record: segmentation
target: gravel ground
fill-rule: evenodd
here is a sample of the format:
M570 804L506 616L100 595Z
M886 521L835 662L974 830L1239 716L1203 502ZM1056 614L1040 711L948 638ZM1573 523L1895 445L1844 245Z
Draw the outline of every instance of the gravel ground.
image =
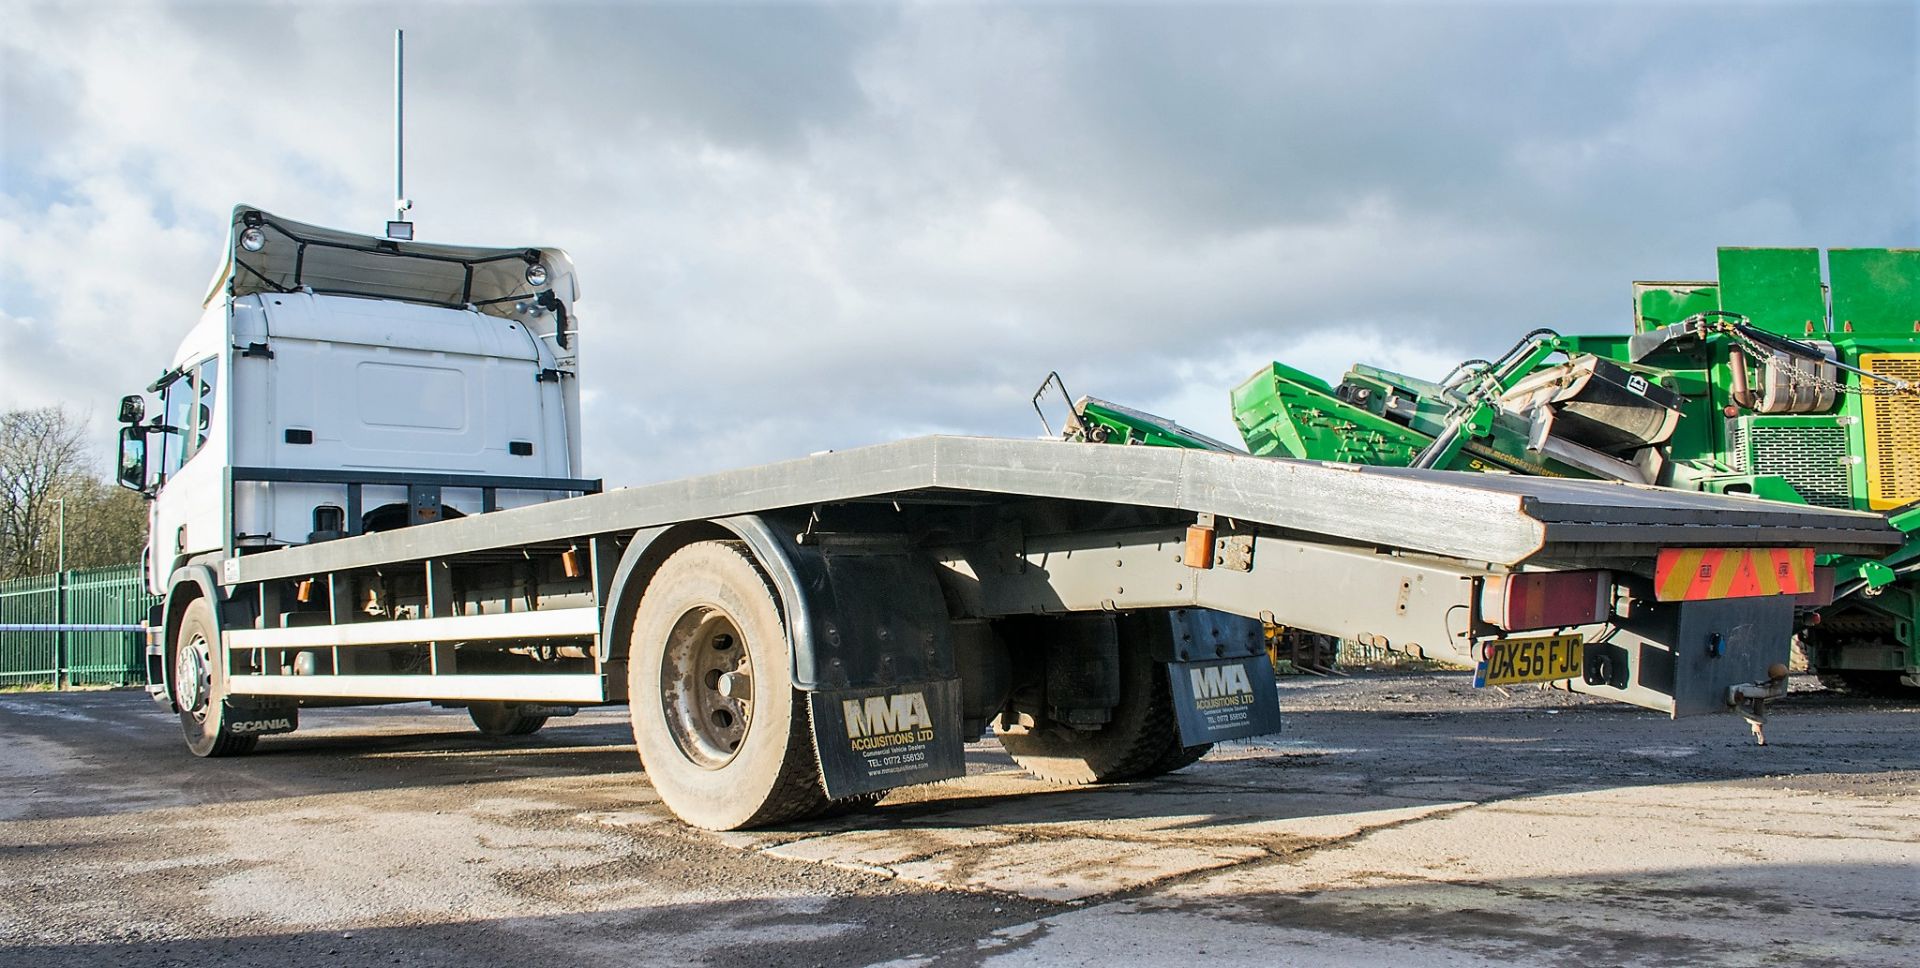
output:
M590 710L522 740L485 740L458 713L413 705L307 712L300 733L266 739L252 757L202 762L184 753L174 720L134 691L0 696L0 965L851 965L1104 965L1203 957L1223 965L1782 964L1905 965L1920 944L1920 703L1846 699L1801 684L1779 707L1763 749L1731 715L1671 722L1651 713L1559 692L1472 690L1459 674L1380 674L1282 681L1286 731L1269 740L1226 746L1170 778L1097 789L1054 788L1023 777L992 743L970 747L968 778L897 792L870 812L776 830L724 836L689 830L666 815L637 766L621 709Z

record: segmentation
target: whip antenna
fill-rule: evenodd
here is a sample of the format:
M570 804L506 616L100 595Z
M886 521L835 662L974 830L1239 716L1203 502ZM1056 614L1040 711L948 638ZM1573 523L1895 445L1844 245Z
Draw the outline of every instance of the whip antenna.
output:
M414 227L407 214L413 204L406 196L404 188L404 30L396 28L394 38L394 175L395 181L394 198L395 218L386 223L386 235L388 239L411 241L414 236Z

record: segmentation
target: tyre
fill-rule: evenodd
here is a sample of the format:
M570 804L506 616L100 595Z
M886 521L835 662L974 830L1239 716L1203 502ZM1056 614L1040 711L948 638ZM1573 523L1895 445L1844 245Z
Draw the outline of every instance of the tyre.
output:
M1162 755L1161 759L1144 773L1143 777L1157 776L1176 771L1197 762L1213 749L1213 744L1208 743L1191 746L1180 745L1176 726L1174 738Z
M1169 634L1168 617L1161 613L1142 613L1121 618L1117 623L1120 681L1119 701L1107 723L1094 730L1079 730L1052 723L1024 732L1009 731L995 723L1002 746L1023 769L1040 779L1075 785L1147 778L1189 765L1211 749L1211 743L1185 747L1180 742L1166 665L1151 658L1150 645L1153 636Z
M670 556L652 577L635 612L628 665L630 716L642 765L663 802L688 824L712 830L734 830L814 816L830 807L821 782L806 700L792 685L787 640L775 590L742 541L707 541L689 545Z
M236 735L232 733L233 709L225 697L225 676L217 654L218 631L211 606L205 599L197 599L187 606L176 637L173 670L174 696L187 746L194 755L201 757L221 757L245 754L255 748L257 735Z
M832 801L815 816L822 818L831 818L873 812L889 791L883 790L846 797Z
M468 707L469 716L478 730L485 735L499 737L530 735L544 726L549 718L544 715L532 715L524 713L520 704L494 701L472 702Z

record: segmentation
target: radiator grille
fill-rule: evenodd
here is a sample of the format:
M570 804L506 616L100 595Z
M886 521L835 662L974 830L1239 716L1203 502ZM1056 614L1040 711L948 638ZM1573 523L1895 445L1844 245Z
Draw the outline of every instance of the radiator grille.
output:
M1846 429L1839 426L1787 426L1749 425L1744 421L1732 421L1729 425L1730 443L1736 469L1744 473L1779 476L1787 481L1809 504L1843 509L1853 507L1847 466L1844 461L1847 454Z
M1920 499L1920 395L1869 395L1863 398L1863 422L1866 447L1866 473L1869 507L1876 510L1894 508ZM1860 366L1872 373L1902 379L1920 386L1920 354L1862 354Z

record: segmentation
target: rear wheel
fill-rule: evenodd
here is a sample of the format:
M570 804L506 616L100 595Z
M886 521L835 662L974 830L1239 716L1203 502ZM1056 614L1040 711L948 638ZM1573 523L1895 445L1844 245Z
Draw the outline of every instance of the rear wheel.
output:
M1158 761L1142 775L1149 777L1169 773L1193 764L1203 758L1213 748L1213 744L1209 743L1192 746L1181 745L1176 725L1172 742L1168 746Z
M225 677L221 669L217 648L218 632L211 607L205 599L197 599L188 605L177 633L173 669L174 696L187 745L194 756L217 757L240 755L251 751L257 743L257 735L235 735L230 729L234 711L225 696Z
M1006 727L1004 719L995 723L1001 744L1022 768L1039 778L1068 785L1148 778L1190 765L1211 749L1211 744L1181 745L1166 666L1150 656L1150 641L1169 620L1164 614L1149 612L1124 617L1117 621L1120 694L1109 721L1095 729L1076 729L1054 722L1022 731Z
M526 714L520 704L494 701L472 702L468 707L470 718L482 734L499 737L530 735L544 726L548 720L548 716Z
M667 806L690 825L725 831L814 816L830 807L821 782L805 697L792 686L786 635L775 592L743 541L706 541L684 547L664 561L647 586L635 614L629 661L629 703L636 744L648 777Z
M824 818L829 818L869 812L873 811L885 797L889 791L883 790L841 798L833 801L821 810L816 816Z

